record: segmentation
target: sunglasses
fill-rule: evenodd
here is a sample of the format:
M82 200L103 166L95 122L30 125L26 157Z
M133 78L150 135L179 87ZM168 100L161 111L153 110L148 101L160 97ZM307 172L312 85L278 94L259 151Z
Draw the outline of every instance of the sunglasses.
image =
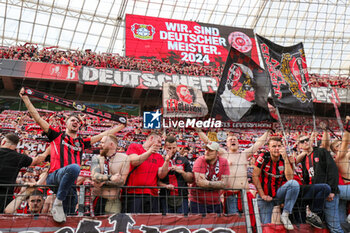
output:
M309 138L305 138L307 139L300 140L299 143L304 144L302 143L309 142Z

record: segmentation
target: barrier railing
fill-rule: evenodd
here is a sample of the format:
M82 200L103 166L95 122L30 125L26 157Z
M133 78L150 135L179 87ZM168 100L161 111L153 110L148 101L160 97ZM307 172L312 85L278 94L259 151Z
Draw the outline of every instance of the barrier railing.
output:
M128 198L134 197L136 194L126 194L124 190L141 189L150 189L159 190L160 195L158 195L156 199L158 203L159 209L158 213L163 213L163 215L173 214L178 215L185 215L192 214L190 210L188 213L170 213L164 210L164 204L169 205L169 202L174 202L175 204L179 197L187 201L190 194L187 195L187 192L191 194L191 190L197 189L198 190L203 190L209 192L214 191L203 188L195 187L176 187L176 189L170 190L163 187L134 186L126 186L118 187L108 186L104 186L104 187L120 189L124 193L119 196L111 196L110 199L121 198L123 207L125 205L124 201ZM84 185L76 186L78 193L77 206L75 215L80 216L95 216L94 210L94 206L93 202L96 197L94 190L94 186L87 184L89 185ZM249 211L248 206L248 202L246 190L240 190L224 189L221 191L241 191L242 204L243 214L244 215L246 232L253 233L251 224ZM0 188L8 187L15 188L20 188L25 187L29 188L31 186L19 184L8 185L0 184ZM45 190L49 189L54 190L56 187L52 185L47 185L43 186L33 186L30 188L36 189L40 188ZM16 194L19 201L24 201L30 197L30 194ZM176 196L169 194L173 191L179 194L186 194L183 196ZM212 197L208 197L208 199L203 199L209 203L213 203ZM227 214L223 212L218 216L227 216ZM46 192L42 194L45 198L47 196ZM22 195L25 195L25 198L18 198ZM205 216L206 212L201 214ZM220 203L221 207L222 205L221 201ZM127 210L125 213L129 213ZM12 213L16 215L16 212Z

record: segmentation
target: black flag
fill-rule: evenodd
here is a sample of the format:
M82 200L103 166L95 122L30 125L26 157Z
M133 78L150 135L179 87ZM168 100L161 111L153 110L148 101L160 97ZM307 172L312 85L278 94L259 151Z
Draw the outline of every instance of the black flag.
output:
M231 47L220 82L220 84L216 96L212 113L212 117L226 121L230 120L235 121L252 121L254 122L272 120L270 113L269 114L267 99L270 88L269 80L264 70L250 58L232 47Z
M288 47L283 47L272 42L267 39L257 35L259 45L266 71L269 74L271 83L273 97L275 105L278 107L304 112L313 113L313 103L311 90L308 84L309 80L303 44L301 43Z

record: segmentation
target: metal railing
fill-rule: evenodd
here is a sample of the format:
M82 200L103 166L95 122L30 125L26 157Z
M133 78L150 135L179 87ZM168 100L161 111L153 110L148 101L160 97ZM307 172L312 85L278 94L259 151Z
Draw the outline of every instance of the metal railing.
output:
M80 185L75 187L78 191L78 197L77 202L76 215L81 216L95 216L93 202L96 196L93 193L93 185ZM135 197L140 195L138 194L129 194L125 193L126 190L139 189L146 189L163 190L157 193L161 194L157 196L159 207L163 198L164 199L169 201L176 196L168 194L171 192L164 187L135 186L124 186L118 187L114 186L105 186L111 188L117 188L123 191L120 197L113 196L112 198L121 198L122 203L124 208L125 203L123 203L126 199ZM247 194L246 190L220 189L223 191L241 191L242 204L243 214L245 218L245 222L248 233L253 233L252 229L249 212ZM176 187L178 193L185 193L184 199L188 199L190 195L191 190L197 189L205 191L208 193L215 191L213 189L211 190L203 188L195 187ZM18 184L0 184L0 189L6 187L14 188L25 187L29 187L28 185ZM43 185L41 186L33 186L33 188L37 188L54 190L58 187L51 185ZM158 213L163 213L163 215L170 214L178 214L176 213L170 213L162 211L160 207ZM218 215L226 216L226 213L222 212L222 213ZM213 202L213 200L206 199L210 202ZM188 215L184 213L177 213L186 215ZM46 196L45 192L42 196ZM190 210L188 214L192 214ZM204 216L206 213L201 214ZM164 203L168 204L167 201ZM221 206L223 204L220 202Z

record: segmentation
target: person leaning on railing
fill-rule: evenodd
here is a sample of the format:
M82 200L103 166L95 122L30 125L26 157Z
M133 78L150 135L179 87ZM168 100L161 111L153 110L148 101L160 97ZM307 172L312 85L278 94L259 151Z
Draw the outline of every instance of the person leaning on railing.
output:
M24 202L26 202L26 206L21 212L21 213L26 214L35 214L44 213L44 211L42 210L49 211L47 210L51 207L45 208L44 207L45 202L43 190L33 187L36 185L40 186L45 184L48 173L48 168L45 168L44 172L42 172L38 181L34 183L24 183L19 194L17 194L16 198L11 201L6 207L4 211L6 214L10 214L19 213L19 209L20 205ZM48 204L50 203L45 203Z
M126 153L129 157L130 165L130 171L126 182L126 186L144 186L153 187L157 186L158 179L163 179L168 172L163 157L157 152L160 150L162 141L160 134L153 132L148 135L148 136L144 144L133 143L127 149ZM124 195L124 212L129 213L159 213L158 194L159 189L152 188L126 188Z
M296 143L294 147L295 166L294 180L298 181L300 185L300 190L297 202L294 208L294 213L296 221L301 221L301 223L305 222L316 228L321 229L325 227L320 217L322 215L326 199L329 195L331 193L331 189L329 185L325 183L321 183L313 184L311 182L307 183L304 182L301 160L308 154L306 151L302 151L301 147L306 143L311 145L313 144L313 140L316 135L317 134L313 133L310 138L308 135L299 135ZM313 173L312 168L309 173ZM305 210L305 216L304 213L304 208Z
M122 206L120 195L121 188L124 184L129 171L130 165L129 158L123 153L117 153L118 139L113 135L108 135L101 138L100 149L100 155L97 155L92 158L91 167L93 186L93 193L96 197L94 203L96 203L94 210L95 215L112 214L121 212Z
M206 144L204 156L199 157L195 162L193 167L193 171L195 178L194 185L193 183L192 187L198 187L206 189L190 189L190 209L191 213L222 213L223 210L220 197L222 193L222 189L226 188L228 185L228 181L230 173L228 160L219 155L220 147L218 143L210 141Z
M339 182L339 178L338 169L335 162L330 153L330 152L323 148L317 147L312 147L312 143L310 143L310 138L305 134L299 136L298 141L298 148L300 152L297 157L297 162L301 161L300 162L302 166L302 172L303 184L309 185L318 184L328 184L331 190L324 204L323 214L324 214L327 225L331 232L343 232L340 224L339 213L339 190L338 186Z
M291 214L299 193L300 188L298 182L293 179L293 168L287 155L285 145L282 144L282 138L278 136L272 136L268 142L268 152L259 155L253 171L253 182L257 189L259 197L258 202L261 220L262 224L271 223L272 212L274 207L284 203L283 212L281 216L281 221L287 230L293 230L294 228L289 218L289 214Z
M182 213L187 215L189 211L188 204L188 194L187 183L192 183L193 179L193 175L191 166L187 158L180 155L177 149L177 144L175 136L166 136L164 147L165 151L165 165L164 169L168 171L166 177L158 181L158 185L167 189L160 189L160 199L161 209L162 213ZM180 189L176 187L181 187Z
M350 143L350 116L347 115L344 129L345 129L344 133L341 140L340 139L336 139L331 142L329 132L327 127L322 127L324 131L323 133L322 142L323 148L327 149L332 151L334 155L333 157L335 161L338 168L339 176L339 186L338 184L339 192L339 219L341 223L346 221L350 222L350 214L347 218L347 210L346 212L347 201L350 201L350 162L349 164L350 156L350 151L349 147Z
M226 141L227 150L221 147L219 153L219 155L228 160L230 172L230 176L228 182L228 186L224 188L232 189L224 192L226 208L226 214L238 214L238 199L236 195L240 195L240 191L233 191L233 189L245 189L248 190L248 186L247 169L248 161L252 156L261 147L266 143L267 139L270 134L270 130L267 130L261 137L257 139L255 143L250 147L242 151L239 151L239 141L237 137L233 135L227 136ZM209 139L204 132L200 131L199 130L198 134L200 138L205 142L203 143L208 143ZM249 198L252 198L251 194Z

